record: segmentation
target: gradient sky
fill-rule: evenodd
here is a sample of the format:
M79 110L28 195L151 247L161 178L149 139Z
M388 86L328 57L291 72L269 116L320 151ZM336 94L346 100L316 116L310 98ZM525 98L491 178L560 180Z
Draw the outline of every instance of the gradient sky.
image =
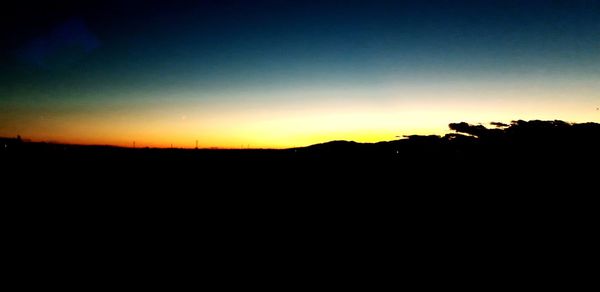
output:
M0 49L0 136L21 136L32 140L90 144L130 145L168 147L194 147L195 141L202 147L293 147L340 139L367 142L394 140L396 136L411 134L444 134L449 122L483 123L521 119L558 119L574 122L600 121L600 1L526 1L460 1L375 1L125 1L25 1L2 12Z

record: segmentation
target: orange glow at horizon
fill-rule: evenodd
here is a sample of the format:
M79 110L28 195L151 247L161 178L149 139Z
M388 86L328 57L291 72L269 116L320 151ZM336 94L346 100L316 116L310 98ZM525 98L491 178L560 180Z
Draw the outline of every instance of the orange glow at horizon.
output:
M47 141L78 144L112 145L131 147L134 140L137 147L159 147L194 148L197 139L200 148L283 148L298 147L335 140L351 140L359 142L373 142L395 140L397 136L417 134L435 134L442 135L449 132L447 125L452 122L487 123L494 121L507 122L518 119L564 120L568 122L600 122L600 117L593 95L593 88L554 90L545 90L521 88L507 90L446 88L400 88L396 87L378 91L357 90L337 91L317 90L305 92L293 92L251 93L245 102L233 103L223 102L209 105L194 101L193 96L177 102L158 102L142 107L90 109L86 111L47 113L39 109L24 109L11 113L13 122L0 128L0 136L19 136L36 141ZM298 98L302 93L317 97L309 101ZM289 100L274 102L276 96L288 95ZM552 98L563 97L568 94L577 94L578 99ZM481 94L485 94L486 99L477 99Z

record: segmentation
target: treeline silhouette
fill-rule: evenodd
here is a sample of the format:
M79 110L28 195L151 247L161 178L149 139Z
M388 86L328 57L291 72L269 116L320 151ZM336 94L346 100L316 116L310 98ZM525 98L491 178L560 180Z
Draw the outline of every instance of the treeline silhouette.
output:
M494 122L490 123L493 128L461 122L449 124L449 128L455 132L444 136L432 135L408 135L398 140L375 143L360 143L349 141L335 141L303 147L279 150L265 149L180 149L145 148L136 149L108 146L89 146L31 142L18 138L0 138L0 156L6 162L23 163L71 161L69 162L130 163L132 168L137 163L173 163L197 162L206 163L246 163L291 162L302 163L306 162L365 163L395 162L410 163L451 163L484 161L502 163L514 163L556 161L578 161L583 163L598 160L600 145L600 123L569 123L562 121L518 120L508 124ZM262 166L258 164L251 167Z
M474 125L463 122L449 124L449 128L456 132L442 136L432 135L427 136L417 135L409 135L402 139L393 141L376 143L359 143L343 141L335 141L298 149L303 152L318 155L323 158L344 156L348 159L356 158L387 158L398 159L416 162L421 161L451 161L458 162L466 160L478 160L523 162L528 161L581 159L589 161L598 159L600 144L600 123L569 123L557 120L553 121L534 120L530 121L517 120L509 124L495 122L489 123L495 128L488 128L482 125Z
M574 230L586 226L580 222L595 222L591 217L598 186L598 168L600 160L600 124L592 123L577 124L560 121L518 121L509 124L495 123L488 127L461 122L448 125L455 132L442 136L411 135L399 140L375 143L336 141L304 147L279 150L230 150L138 149L100 146L84 146L26 142L20 139L0 139L0 171L7 199L6 206L12 206L17 218L34 225L49 219L61 218L59 226L76 224L76 230L88 230L90 226L104 226L107 221L115 223L110 227L127 234L143 226L152 232L158 226L184 234L196 234L199 228L211 227L229 235L247 231L249 237L257 228L268 226L265 236L279 236L283 230L299 230L325 237L339 233L362 234L362 239L382 235L394 237L410 234L409 238L430 238L423 243L434 249L438 242L458 237L498 241L498 234L514 233L521 240L542 231L555 232L556 228ZM121 222L135 222L125 226Z
M75 180L94 181L100 178L104 181L143 185L177 181L183 186L195 183L211 185L223 180L237 182L221 184L219 189L233 191L240 182L260 189L275 184L286 184L299 186L316 185L328 186L332 189L357 185L384 189L392 187L396 183L415 183L427 181L466 183L479 183L498 184L498 180L506 178L504 184L546 184L555 182L581 180L596 176L600 158L600 123L569 123L562 121L517 120L509 124L492 123L490 128L463 122L450 124L449 128L455 132L441 136L410 135L398 140L375 143L359 143L348 141L336 141L304 147L279 150L259 149L238 149L234 150L126 148L105 146L85 146L27 142L20 139L0 139L0 156L5 172L22 177L49 179L58 176Z

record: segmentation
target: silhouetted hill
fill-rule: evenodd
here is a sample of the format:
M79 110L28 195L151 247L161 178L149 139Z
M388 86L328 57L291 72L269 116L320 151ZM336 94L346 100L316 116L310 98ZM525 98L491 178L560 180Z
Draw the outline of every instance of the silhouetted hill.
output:
M435 161L439 163L453 163L484 160L503 162L522 162L530 160L561 160L578 159L582 161L597 160L600 147L600 123L567 123L563 121L517 120L510 124L492 123L495 128L487 128L482 125L473 125L463 122L450 124L449 128L457 133L440 136L432 135L428 136L410 135L398 140L373 143L359 143L351 141L333 141L304 147L281 150L201 150L179 149L136 149L106 146L88 146L25 142L19 138L0 138L1 149L0 154L6 161L35 163L37 159L61 159L75 162L81 160L121 163L157 162L162 163L175 163L189 161L208 163L244 163L267 162L271 163L284 162L303 162L306 158L312 162L325 161L343 163L358 161L364 162L401 161L405 163L418 163L424 161ZM251 167L261 167L260 163Z
M13 176L35 178L41 180L58 177L92 182L99 178L107 182L120 181L130 185L133 180L139 187L178 181L173 187L186 186L198 181L201 186L218 185L220 190L233 190L241 183L250 188L276 189L275 184L293 185L301 189L310 185L333 191L366 188L391 188L396 183L438 182L437 186L446 185L442 182L498 184L497 178L509 178L504 184L530 183L549 180L557 183L567 179L578 179L593 175L600 162L600 124L592 123L573 124L560 121L526 121L518 120L510 124L494 123L492 128L464 123L453 123L448 126L457 133L440 136L427 136L411 135L398 140L375 143L361 143L345 141L335 141L298 148L279 150L251 150L136 149L104 146L83 146L25 142L20 139L1 138L0 157L4 171ZM219 183L220 179L236 183Z
M597 158L600 147L600 124L592 123L573 124L560 121L527 121L520 120L514 121L509 125L500 123L492 123L496 128L489 129L482 125L473 125L463 122L450 124L449 128L457 133L440 136L432 135L428 136L410 135L400 140L375 143L360 143L344 141L334 141L298 149L303 153L316 155L343 154L369 155L373 157L383 157L394 158L399 156L408 159L424 159L461 160L469 158L478 158L493 159L499 157L506 159L529 159L536 158L559 159L577 158L593 159Z
M353 141L337 140L336 141L332 141L323 143L316 144L305 147L299 147L302 148L309 149L317 151L328 151L333 150L333 151L341 149L347 149L351 150L359 148L361 144Z
M288 232L288 240L296 242L299 234L309 234L316 242L345 233L353 241L358 233L363 241L378 237L377 249L388 238L418 238L416 245L434 250L442 242L458 237L478 243L483 240L496 242L510 235L519 243L542 232L554 235L558 227L568 231L588 229L585 222L593 222L600 156L600 125L595 123L571 124L558 121L516 121L508 125L498 124L491 128L464 123L450 124L456 133L440 136L409 136L399 140L375 143L338 141L284 150L220 150L138 149L98 146L82 146L24 142L18 139L0 139L0 176L4 185L3 202L11 212L7 217L29 235L39 225L51 235L62 225L70 236L79 236L81 231L93 230L93 241L97 240L96 229L121 235L133 234L142 228L149 234L154 234L157 228L173 233L205 238L226 238L229 245L259 236L280 241L282 232Z

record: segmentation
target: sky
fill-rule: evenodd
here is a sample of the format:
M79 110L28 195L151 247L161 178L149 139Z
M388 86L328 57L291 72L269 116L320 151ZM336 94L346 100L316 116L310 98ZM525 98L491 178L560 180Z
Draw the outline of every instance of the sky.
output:
M507 0L453 1L294 1L274 0L166 1L21 1L3 8L0 41L0 137L20 136L34 141L131 146L135 140L138 147L194 147L197 139L199 147L240 148L288 148L335 140L352 140L362 142L389 141L403 135L448 133L448 123L465 121L471 123L507 122L520 119L564 120L571 122L600 122L600 1Z

